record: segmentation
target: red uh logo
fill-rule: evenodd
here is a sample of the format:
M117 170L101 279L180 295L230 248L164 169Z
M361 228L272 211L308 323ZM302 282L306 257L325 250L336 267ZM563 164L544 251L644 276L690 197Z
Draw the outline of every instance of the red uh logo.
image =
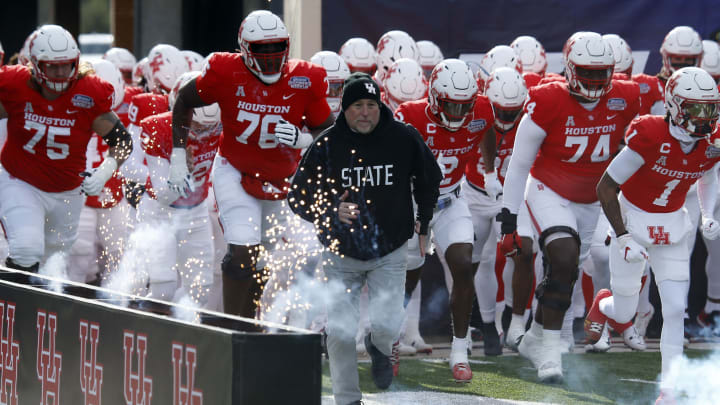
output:
M163 56L161 53L157 53L153 59L148 63L153 73L155 73L159 71L161 66L163 65Z
M137 334L137 372L133 373L133 362L132 358L135 351L135 332L126 330L123 335L124 367L124 396L125 400L128 405L150 405L152 396L152 378L145 376L147 348L147 336L144 334Z
M653 239L653 244L658 245L669 245L670 243L669 237L669 233L664 231L664 226L648 226L649 237Z
M203 401L202 391L194 389L196 362L197 364L197 350L195 346L188 345L187 347L181 343L173 342L172 347L173 379L173 405L202 405ZM185 364L187 384L183 386L181 381L182 377L183 352L185 352Z
M17 380L17 373L19 353L19 342L14 339L15 303L0 301L0 405L18 405Z
M62 353L56 351L57 316L55 313L48 313L44 310L38 310L36 323L37 333L37 359L36 370L38 378L41 382L41 400L40 405L46 405L50 403L49 397L53 398L52 404L59 404L60 384ZM48 333L47 346L45 343L45 333L47 327Z
M80 351L80 386L84 396L85 405L101 405L101 392L103 380L103 366L97 362L97 352L99 341L100 327L98 323L90 322L81 319L79 329ZM89 360L87 350L88 340L90 347Z

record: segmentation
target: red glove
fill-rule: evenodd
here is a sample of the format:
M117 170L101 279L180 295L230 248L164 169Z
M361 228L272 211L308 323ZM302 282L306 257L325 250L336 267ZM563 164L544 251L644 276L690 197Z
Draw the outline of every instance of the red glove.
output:
M504 256L508 257L512 257L517 255L522 246L521 240L519 236L515 230L512 234L503 234L501 240L500 247L500 251Z

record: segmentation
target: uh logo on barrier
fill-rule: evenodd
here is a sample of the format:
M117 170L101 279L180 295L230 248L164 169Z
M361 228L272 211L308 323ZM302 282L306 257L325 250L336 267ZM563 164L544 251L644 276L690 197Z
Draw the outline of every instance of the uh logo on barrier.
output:
M103 378L103 366L97 362L97 350L99 341L100 327L98 323L85 320L81 320L79 329L80 349L80 381L81 389L84 395L85 405L101 405L101 397ZM87 358L88 352L87 353L88 340L90 345L89 358Z
M0 301L0 405L18 405L17 378L19 352L20 350L19 342L14 339L15 314L16 306L15 302L10 302Z
M40 405L50 405L50 398L52 398L52 404L58 404L60 400L60 380L62 368L62 353L56 351L55 343L58 325L56 313L48 312L39 308L37 312L36 324L37 332L37 360L36 369L38 378L41 382L41 398ZM45 332L47 328L48 334L47 345L45 342Z

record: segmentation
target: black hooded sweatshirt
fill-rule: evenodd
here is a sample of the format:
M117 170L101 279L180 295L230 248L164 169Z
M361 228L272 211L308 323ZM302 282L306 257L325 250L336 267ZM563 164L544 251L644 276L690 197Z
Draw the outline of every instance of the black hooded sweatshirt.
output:
M403 245L413 235L415 221L412 198L413 194L417 205L417 218L421 225L421 233L426 234L438 196L442 174L431 152L418 132L411 126L395 120L389 108L381 103L380 119L375 129L369 135L351 131L341 111L334 125L324 131L306 152L294 177L288 199L291 209L305 220L315 223L321 243L335 252L355 259L366 260L382 257ZM341 197L346 190L350 193L345 201L358 204L359 215L350 225L340 222L337 212Z

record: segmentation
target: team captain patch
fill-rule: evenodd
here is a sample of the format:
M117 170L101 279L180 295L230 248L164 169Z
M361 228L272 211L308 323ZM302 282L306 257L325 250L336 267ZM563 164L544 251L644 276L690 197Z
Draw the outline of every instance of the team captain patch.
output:
M308 77L302 76L294 76L292 77L291 77L288 83L291 88L298 89L306 89L310 87L311 83L310 79Z
M89 109L93 107L94 106L94 102L92 98L88 96L80 94L77 94L72 97L71 103L75 106L81 108Z
M468 131L473 133L476 132L483 130L486 126L487 124L485 119L479 119L475 120L472 120L468 125Z
M607 107L609 110L620 111L625 110L627 106L625 99L621 98L612 98L607 101Z

